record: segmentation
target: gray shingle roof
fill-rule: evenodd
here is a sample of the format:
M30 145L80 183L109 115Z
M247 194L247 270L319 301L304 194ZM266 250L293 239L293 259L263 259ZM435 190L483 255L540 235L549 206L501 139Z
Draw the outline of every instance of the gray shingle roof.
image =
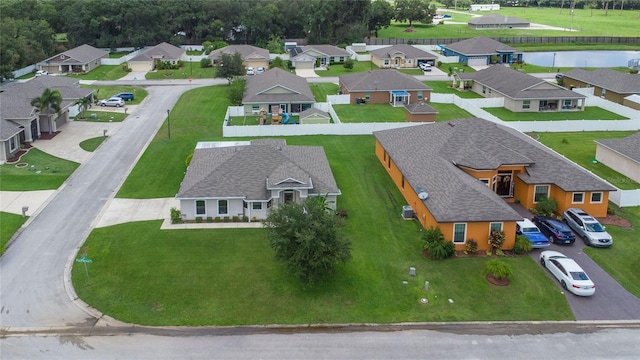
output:
M516 49L493 39L482 36L464 40L446 45L443 45L444 47L465 55L471 56L476 55L488 55L495 54L499 52L512 52L519 53Z
M623 155L639 163L640 163L640 131L626 137L618 139L611 139L595 140L595 142L610 149Z
M406 110L410 113L413 114L436 114L439 112L426 103L418 101L410 104L405 105Z
M241 197L250 200L267 200L271 198L271 193L266 187L295 187L310 188L308 193L317 195L330 194L340 194L323 148L319 146L287 146L283 140L273 141L252 141L250 145L208 148L196 148L176 199Z
M424 203L438 222L473 221L514 221L522 218L514 210L488 187L465 172L458 166L464 166L474 169L497 169L500 165L517 164L526 165L527 173L517 174L526 184L555 184L566 191L607 191L616 189L603 181L518 131L483 119L473 118L456 120L450 122L428 124L405 128L374 132L375 136L401 171L412 188L422 187L429 195Z
M345 50L339 47L332 45L307 45L302 47L302 51L305 52L312 49L316 50L319 52L329 56L350 56L350 54Z
M8 120L0 120L0 141L7 141L12 137L23 131L23 127L16 123L12 121Z
M601 68L591 71L583 69L573 69L565 73L565 77L571 78L621 94L635 94L640 93L640 75L621 72L606 68Z
M160 58L165 61L174 60L178 60L185 54L185 50L165 42L162 43L147 49L142 52L129 61L150 61L156 58Z
M213 51L207 56L211 59L217 59L222 53L226 54L231 55L235 54L236 52L240 53L241 57L246 60L249 59L262 59L269 60L269 52L268 50L250 45L230 45Z
M304 119L309 116L314 115L319 115L326 118L330 118L330 114L326 112L316 108L310 108L308 109L303 111L299 113L299 117L301 120Z
M404 54L406 58L413 59L435 59L437 57L425 51L419 49L411 45L405 44L399 44L393 46L377 49L370 53L381 59L387 59L391 57L391 55L399 52Z
M468 21L468 24L477 25L505 24L522 25L529 25L530 23L529 21L519 18L515 17L511 17L498 14L489 14L484 16L474 17Z
M105 50L99 49L89 45L85 44L56 55L47 59L39 64L43 64L47 63L48 65L53 64L59 63L70 64L85 64L90 62L101 58L109 54L109 52ZM61 55L65 55L65 59L61 59L60 61L54 60Z
M247 78L243 99L243 103L247 104L252 103L274 103L279 101L301 103L314 103L315 99L305 78L296 75L279 68L272 68L261 74L257 74Z
M472 80L476 83L483 85L508 97L514 99L546 99L550 98L569 99L580 99L585 98L585 96L557 85L531 75L515 70L503 65L497 64L479 71L470 73L460 73L455 76L462 80Z
M432 89L413 77L393 69L380 69L372 71L359 73L354 73L340 76L339 80L349 92L364 91L390 91L394 90L423 91L428 91Z

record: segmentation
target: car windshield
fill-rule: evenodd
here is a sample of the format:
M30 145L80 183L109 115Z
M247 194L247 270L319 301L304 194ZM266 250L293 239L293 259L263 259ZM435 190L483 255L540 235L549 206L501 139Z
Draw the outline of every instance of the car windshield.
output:
M535 227L527 227L522 229L522 232L538 232L539 230Z
M570 272L571 276L574 280L589 280L588 276L583 272Z
M595 222L593 223L585 223L585 227L587 231L592 232L603 232L605 231L603 227L602 227L600 223Z

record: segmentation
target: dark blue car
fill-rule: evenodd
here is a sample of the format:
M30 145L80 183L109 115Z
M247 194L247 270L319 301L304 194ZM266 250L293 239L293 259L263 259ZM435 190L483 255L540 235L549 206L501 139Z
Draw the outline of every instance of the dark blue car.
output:
M541 216L537 216L532 219L534 223L540 230L552 243L565 244L573 244L576 238L574 233L572 231L568 226L568 225L561 221L551 217Z

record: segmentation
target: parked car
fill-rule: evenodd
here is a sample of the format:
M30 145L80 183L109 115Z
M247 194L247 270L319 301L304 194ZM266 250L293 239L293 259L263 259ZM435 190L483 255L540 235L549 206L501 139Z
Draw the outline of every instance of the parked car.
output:
M263 73L265 72L265 68L263 67L258 67L256 71L257 74Z
M125 101L130 101L134 100L134 94L130 92L121 92L110 97L118 97L124 100Z
M119 97L112 97L108 99L104 99L99 102L99 105L104 107L105 106L111 106L120 107L125 105L125 103L123 99Z
M540 263L552 273L561 284L564 289L569 291L578 296L590 296L594 294L596 286L584 271L574 260L567 257L561 253L556 251L543 251L540 256Z
M536 225L530 220L525 218L521 221L516 222L516 234L525 236L529 241L533 248L542 248L550 246L550 242L549 241L544 234L542 234Z
M555 76L556 79L559 80L563 79L564 78L564 74L560 73L557 73Z
M431 71L432 67L430 64L424 62L419 64L419 68L424 71Z
M248 67L246 71L246 74L249 75L255 75L255 71L253 67Z
M49 74L48 71L44 70L38 70L37 72L36 70L35 77L39 77L44 75L48 75Z
M586 245L597 247L610 247L613 243L611 235L605 231L605 227L600 224L596 219L584 211L578 208L569 208L563 214L563 219L577 234L581 236Z
M561 221L551 217L541 216L537 216L533 218L533 223L540 229L542 233L546 235L551 243L569 244L573 244L575 241L575 235L567 225Z

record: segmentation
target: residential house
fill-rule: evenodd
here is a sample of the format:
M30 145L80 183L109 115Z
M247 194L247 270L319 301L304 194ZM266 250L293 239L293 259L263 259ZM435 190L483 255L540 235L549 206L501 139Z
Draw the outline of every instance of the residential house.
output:
M257 114L263 109L271 114L274 107L285 113L299 113L307 109L311 108L315 100L307 81L303 78L279 68L273 68L261 74L257 74L246 79L245 91L242 102L245 108L245 113Z
M521 18L513 17L506 16L494 13L483 16L473 17L468 21L468 25L470 28L479 30L482 29L511 28L526 28L530 27L530 22Z
M252 67L256 69L260 67L267 69L269 65L270 58L268 50L250 45L227 45L229 46L214 50L208 55L214 65L216 64L219 57L223 54L232 55L236 53L236 52L240 54L243 60L243 65L246 67Z
M176 198L180 203L180 210L185 220L193 220L198 217L203 218L246 217L251 221L265 219L271 209L289 202L302 203L307 197L318 196L326 197L327 205L335 210L337 198L341 193L337 186L323 148L319 146L287 146L285 140L277 139L263 139L250 141L208 142L198 142Z
M89 45L85 44L58 54L36 64L38 69L46 71L50 74L83 73L88 72L101 65L101 59L109 57L109 51L99 49Z
M453 78L460 82L458 86L465 89L469 89L487 98L504 97L504 107L514 112L573 111L583 111L586 103L586 96L528 74L515 70L503 65L494 65L476 72L455 74Z
M557 201L559 213L570 207L579 207L597 217L606 216L609 191L615 191L614 187L524 134L510 127L477 118L473 118L373 132L376 139L375 153L423 227L439 227L447 241L453 241L458 250L463 250L467 240L474 239L478 244L479 250L489 249L488 238L492 230L503 230L507 238L502 249L512 249L515 243L516 222L523 219L512 206L522 206L528 209L535 208L542 198L549 197Z
M370 52L371 56L371 61L380 68L417 68L422 63L427 63L430 65L435 65L437 56L425 51L419 49L411 45L405 44L400 44L392 46L377 49Z
M415 102L406 105L405 108L406 121L411 122L435 122L438 111L426 103L424 102Z
M40 76L25 82L11 82L0 88L0 102L2 106L0 110L0 163L5 162L18 152L21 144L28 144L37 140L43 132L50 133L58 132L61 126L69 120L69 110L77 100L84 97L93 99L93 90L81 87L78 79L56 76ZM59 115L51 110L39 111L30 104L32 99L40 96L48 88L54 90L59 90L62 96L61 111Z
M595 140L596 144L596 160L604 164L610 168L640 183L640 132L637 132L632 135L618 139L611 139Z
M595 70L573 69L564 74L563 81L563 85L568 88L593 88L594 95L602 97L606 99L620 104L624 104L624 98L636 94L640 95L640 76L636 74L625 73L606 68L599 68Z
M331 120L330 114L326 112L316 108L310 108L299 113L300 124L329 124Z
M343 75L339 77L339 85L341 93L350 95L350 103L354 104L362 102L371 103L389 103L393 106L404 106L413 102L428 102L431 94L431 88L418 80L414 77L403 73L393 69L378 69L372 71Z
M483 37L477 37L456 42L446 45L440 45L445 56L459 56L459 63L465 63L469 66L484 66L496 63L504 64L521 63L523 58L523 53L518 50L491 38Z
M129 66L133 71L146 72L154 70L158 62L167 62L171 64L176 64L180 61L184 60L186 52L185 50L165 42L163 42L155 46L146 49L128 61Z
M335 63L343 63L350 54L345 50L336 46L330 45L307 45L300 47L297 46L289 49L291 65L297 69L315 69L317 60L319 66L321 67Z

